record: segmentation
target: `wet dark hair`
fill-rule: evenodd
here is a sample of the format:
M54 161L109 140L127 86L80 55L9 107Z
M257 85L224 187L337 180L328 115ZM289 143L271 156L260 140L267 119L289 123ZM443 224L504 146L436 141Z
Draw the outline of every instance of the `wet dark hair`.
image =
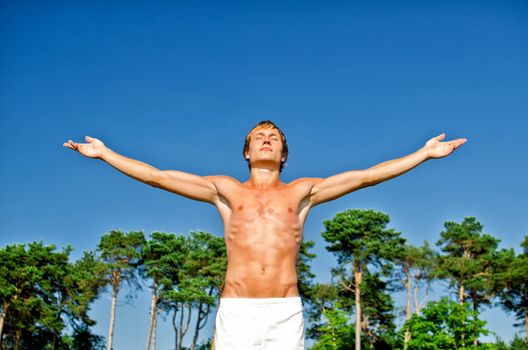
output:
M275 129L279 132L282 142L283 146L282 151L282 156L286 159L283 161L281 161L279 172L282 172L284 166L287 160L288 154L288 145L285 136L281 130L281 129L276 126L272 121L268 120L264 120L255 125L249 132L246 137L244 146L243 150L243 154L244 158L247 162L251 172L251 166L249 160L244 157L249 148L250 135L254 130L262 128L267 129Z

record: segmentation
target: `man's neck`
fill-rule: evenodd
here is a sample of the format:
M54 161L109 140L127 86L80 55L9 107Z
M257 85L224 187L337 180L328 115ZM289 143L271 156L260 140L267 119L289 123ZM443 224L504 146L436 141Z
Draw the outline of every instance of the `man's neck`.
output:
M278 169L271 170L271 169L252 167L250 177L246 183L250 186L256 189L260 189L262 190L267 189L274 188L280 185L281 183L280 177L280 173Z

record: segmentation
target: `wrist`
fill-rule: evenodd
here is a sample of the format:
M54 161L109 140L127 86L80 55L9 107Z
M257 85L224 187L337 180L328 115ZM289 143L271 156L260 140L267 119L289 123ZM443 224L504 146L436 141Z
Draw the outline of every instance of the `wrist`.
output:
M105 145L102 149L98 158L104 161L107 161L108 157L112 151L108 148Z
M427 148L426 147L422 147L418 152L421 154L422 160L422 161L426 161L430 159Z

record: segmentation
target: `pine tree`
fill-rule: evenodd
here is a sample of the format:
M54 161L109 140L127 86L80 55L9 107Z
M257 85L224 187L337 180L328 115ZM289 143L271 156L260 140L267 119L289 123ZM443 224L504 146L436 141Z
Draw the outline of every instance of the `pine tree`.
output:
M107 350L111 350L112 348L115 319L115 314L117 299L122 284L127 283L133 291L141 288L138 282L138 267L141 263L141 252L142 248L145 243L145 238L143 232L139 231L132 231L125 233L119 230L113 230L102 236L97 248L101 261L105 263L106 267L106 283L111 289L112 302L111 306L109 330L107 341Z
M364 280L367 274L374 275L374 271L384 274L388 273L392 268L391 261L401 254L405 240L400 237L400 233L386 227L390 220L387 214L370 210L357 209L339 213L331 220L325 220L323 224L327 230L321 234L330 245L325 248L336 255L339 266L333 271L346 291L354 293L355 299L356 328L355 333L355 350L361 350L361 338L362 330L370 326L379 327L379 324L372 324L362 308L366 304L361 300L367 290L363 290L366 285Z

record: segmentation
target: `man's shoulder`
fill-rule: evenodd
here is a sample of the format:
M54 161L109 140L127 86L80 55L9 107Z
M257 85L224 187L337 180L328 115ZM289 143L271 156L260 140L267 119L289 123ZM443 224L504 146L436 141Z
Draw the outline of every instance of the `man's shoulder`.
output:
M236 185L240 185L240 182L234 178L226 175L211 175L207 176L204 176L205 179L212 182L215 186Z
M288 187L295 188L299 187L302 188L310 188L314 186L323 180L322 178L305 177L303 178L299 178L295 180L294 180L287 184Z

